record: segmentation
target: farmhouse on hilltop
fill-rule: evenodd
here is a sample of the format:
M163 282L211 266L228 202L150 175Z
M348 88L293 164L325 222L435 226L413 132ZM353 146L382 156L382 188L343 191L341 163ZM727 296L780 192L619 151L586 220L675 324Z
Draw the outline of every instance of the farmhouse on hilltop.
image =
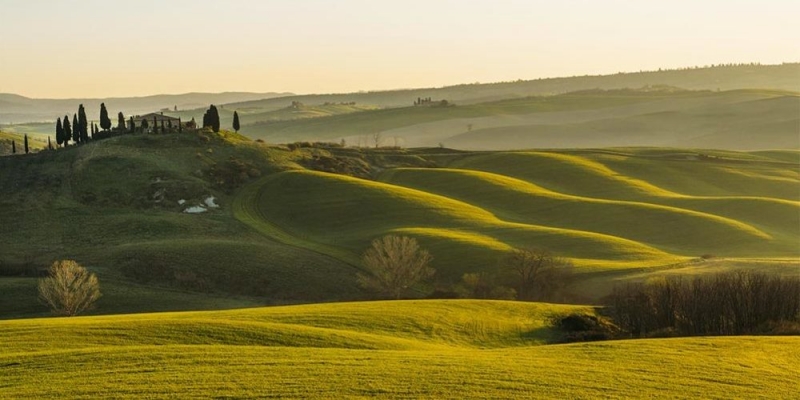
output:
M153 126L154 120L159 126L162 122L166 125L171 122L173 126L177 127L179 122L179 118L171 117L163 114L163 112L158 113L151 113L139 116L133 116L132 119L137 127L141 127L144 120L146 120L149 126Z

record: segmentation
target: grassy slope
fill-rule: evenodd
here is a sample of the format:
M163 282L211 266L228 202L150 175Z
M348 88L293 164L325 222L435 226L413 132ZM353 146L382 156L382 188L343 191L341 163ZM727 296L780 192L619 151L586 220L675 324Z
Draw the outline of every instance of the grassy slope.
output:
M582 269L585 286L581 294L589 302L608 292L609 283L619 279L642 279L705 253L740 259L797 259L800 216L797 189L800 178L792 160L798 152L741 152L701 151L717 158L697 159L698 151L654 148L490 153L467 153L436 149L418 150L300 149L295 151L253 144L231 133L227 138L190 135L128 136L37 155L0 158L0 186L7 189L1 200L0 264L46 266L55 259L74 258L98 272L106 294L99 309L102 313L219 308L286 302L355 299L364 296L354 285L360 255L374 237L390 233L412 235L434 254L438 284L445 285L458 280L463 273L494 269L512 247L545 247L574 260ZM437 164L448 168L389 168L373 181L307 170L297 164L332 155L374 162L375 171L392 166ZM35 302L35 278L4 277L0 279L0 316L43 315L44 309ZM213 185L204 171L233 157L249 163L263 175L230 194ZM214 195L223 208L204 215L180 214L179 198L196 205L206 195ZM164 199L158 203L152 195L164 191ZM706 264L691 264L701 271Z
M524 303L477 301L406 301L299 306L214 312L150 314L62 319L43 319L0 322L0 341L10 344L0 350L4 379L0 394L3 398L80 397L107 397L124 398L181 396L186 397L225 397L336 398L351 397L522 398L620 398L643 397L674 398L791 397L797 376L792 367L800 360L796 338L763 337L664 339L538 346L555 335L548 322L552 316L577 310L592 312L582 307Z
M5 192L0 201L4 211L0 215L0 264L45 266L57 259L72 258L88 266L99 275L105 295L101 309L103 313L167 310L185 310L255 305L273 302L351 299L358 296L353 270L335 259L301 250L267 239L236 220L227 206L232 197L208 182L198 172L234 156L257 164L266 173L282 167L282 151L269 151L230 139L213 139L209 142L193 135L172 135L163 137L127 136L38 155L0 158L0 184ZM46 313L35 299L35 279L1 277L0 314L6 317ZM214 195L223 209L203 215L182 214L176 200L185 199L195 205L206 195ZM166 197L160 204L154 201L152 195L163 188Z
M11 141L16 142L16 146L17 154L24 154L24 133L16 133L18 132L7 130L9 131L0 131L0 155L10 155L12 150ZM31 136L29 139L29 150L36 151L47 148L47 138L40 138Z

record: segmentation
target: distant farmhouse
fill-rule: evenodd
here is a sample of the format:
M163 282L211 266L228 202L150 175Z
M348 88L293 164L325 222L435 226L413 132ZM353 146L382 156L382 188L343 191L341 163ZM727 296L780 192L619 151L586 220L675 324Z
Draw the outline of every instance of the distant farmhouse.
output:
M148 131L152 130L154 126L160 129L161 125L165 126L178 128L181 123L180 119L166 115L162 112L157 112L141 115L134 116L127 122L129 130L130 128L130 122L133 121L137 129L141 129L144 124L144 121L147 121L146 126L148 127ZM194 128L191 122L183 122L183 127Z

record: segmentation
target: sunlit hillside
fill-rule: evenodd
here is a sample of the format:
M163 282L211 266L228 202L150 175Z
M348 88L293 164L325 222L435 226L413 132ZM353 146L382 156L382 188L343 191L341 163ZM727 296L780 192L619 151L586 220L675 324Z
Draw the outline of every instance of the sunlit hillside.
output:
M473 301L417 301L332 304L214 312L172 313L10 321L0 321L0 338L6 345L0 351L4 377L0 397L24 399L51 396L137 398L179 393L183 397L275 397L286 398L333 397L539 398L628 398L633 397L672 398L677 388L688 397L722 398L753 397L791 398L795 384L794 365L800 361L797 338L759 337L656 339L558 345L543 345L559 337L551 322L554 317L572 312L593 313L587 307L509 302Z
M578 267L579 277L572 295L581 302L597 302L615 282L644 279L673 270L691 274L728 269L762 269L789 275L797 271L800 204L797 200L797 151L737 152L679 149L626 148L587 150L492 152L464 152L445 149L379 149L327 146L288 148L257 143L230 132L162 135L128 135L54 151L0 158L0 184L3 188L0 241L3 248L0 303L3 316L43 315L46 311L36 300L36 275L55 259L73 258L97 272L106 293L97 313L222 308L291 302L366 299L371 295L357 287L355 276L362 269L360 257L373 239L390 233L414 237L433 254L436 276L432 286L447 289L466 273L498 271L503 258L514 248L543 248L567 258ZM200 207L206 213L190 214L192 208Z

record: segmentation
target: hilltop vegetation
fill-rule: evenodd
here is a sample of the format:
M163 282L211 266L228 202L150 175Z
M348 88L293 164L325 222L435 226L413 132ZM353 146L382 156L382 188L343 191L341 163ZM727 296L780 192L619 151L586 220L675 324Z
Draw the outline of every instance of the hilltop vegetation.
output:
M46 310L35 301L35 276L56 259L74 259L97 274L104 291L97 313L218 308L264 304L368 298L355 284L362 253L373 239L390 233L414 237L434 256L435 278L430 287L419 287L418 296L435 289L448 291L467 273L498 273L499 262L512 248L541 247L574 261L579 273L569 298L573 301L594 302L609 292L613 282L644 279L673 272L692 274L723 269L756 268L783 274L796 274L797 241L800 236L800 204L797 200L797 151L733 152L674 149L627 149L496 152L463 152L444 149L365 149L315 145L267 146L231 132L202 131L198 134L126 135L31 155L0 158L1 213L0 254L0 309L4 317L44 314ZM200 208L203 214L187 213Z
M270 397L293 398L325 397L548 398L626 398L635 397L674 398L678 389L683 396L711 398L754 397L790 398L794 388L794 365L800 362L797 337L658 339L541 346L560 335L550 323L553 317L572 312L592 314L591 308L530 303L475 301L402 301L298 306L216 312L171 313L9 321L0 321L0 340L7 344L0 353L4 374L1 398L40 398L44 396L133 398L166 396L177 392L186 397Z

